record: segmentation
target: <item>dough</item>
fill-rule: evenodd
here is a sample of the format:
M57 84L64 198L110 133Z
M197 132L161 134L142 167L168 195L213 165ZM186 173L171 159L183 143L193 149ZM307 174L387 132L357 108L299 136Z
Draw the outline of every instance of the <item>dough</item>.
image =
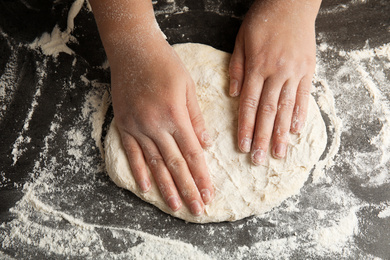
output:
M212 203L205 207L205 214L199 217L193 216L185 205L177 212L173 212L165 203L150 173L152 184L151 190L144 194L140 192L131 173L114 119L106 136L105 145L106 165L109 176L119 186L131 191L144 200L156 206L167 213L190 222L204 223L209 222L234 221L253 215L258 215L268 211L281 204L283 200L293 195L297 194L307 179L310 171L319 159L326 146L327 140L325 124L313 97L310 98L309 111L306 125L300 135L290 135L288 151L286 158L281 160L275 160L269 153L264 166L255 166L251 164L249 155L239 152L237 144L237 119L239 98L231 98L228 94L229 83L228 68L230 54L215 49L209 46L198 44L188 43L173 46L191 74L197 86L197 94L200 106L207 126L214 140L214 145L205 151L205 155L212 181L215 188L215 197Z

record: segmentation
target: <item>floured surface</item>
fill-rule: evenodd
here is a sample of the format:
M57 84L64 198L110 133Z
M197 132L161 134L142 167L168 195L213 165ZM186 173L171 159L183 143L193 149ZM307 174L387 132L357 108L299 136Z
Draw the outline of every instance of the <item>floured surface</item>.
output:
M167 206L162 197L154 180L151 189L148 193L143 193L139 190L131 172L115 121L112 123L105 142L105 153L107 171L113 181L119 186L130 190L146 201L151 203L166 212L187 221L204 223L209 222L234 221L253 215L259 215L279 205L282 201L291 196L297 194L307 179L312 168L324 151L327 141L325 125L314 100L311 96L306 125L300 135L289 135L288 153L283 160L275 160L269 153L263 166L255 166L250 162L249 155L240 153L236 144L239 99L229 97L227 93L229 85L228 66L231 55L206 45L188 43L173 46L189 71L197 87L197 96L207 127L214 137L214 145L205 151L205 156L212 182L215 188L215 197L212 203L206 205L204 215L197 217L193 216L185 205L175 213ZM149 170L149 178L153 181L153 177Z
M60 52L57 57L43 55L39 47L33 51L30 46L37 36L38 42L43 33L38 33L24 44L19 39L27 34L22 30L30 25L38 26L46 23L31 23L41 17L50 20L43 11L36 17L23 15L15 16L22 2L31 4L30 12L35 13L40 7L27 1L9 1L6 5L19 4L7 16L7 10L1 9L5 19L1 20L0 46L3 54L0 58L0 126L2 137L0 143L0 259L64 259L68 258L97 259L290 259L387 259L390 254L390 219L389 138L390 58L388 36L388 22L389 7L386 1L343 1L343 4L325 0L317 25L317 66L313 94L320 107L326 124L329 138L321 174L313 173L301 190L300 195L290 197L279 206L261 216L251 217L234 222L190 224L164 213L124 189L118 189L106 174L104 162L100 153L103 120L113 113L108 105L109 72L91 13L85 4L75 18L73 35L79 44L72 41L66 43L74 54ZM210 43L216 47L227 43L218 33L224 34L231 31L230 20L216 13L212 17L218 26L205 33L194 34L190 27L201 24L210 29L208 12L205 16L193 11L200 1L154 1L160 18L175 19L170 26L163 21L165 35L173 42L184 42L189 38L197 42ZM73 1L66 8L63 1L53 1L54 8L43 10L59 10L54 16L62 33L67 31L68 11ZM28 22L18 27L20 31L7 28L16 16ZM223 10L230 9L230 0L216 0L214 8L224 4ZM333 31L344 37L359 39L361 43L345 41L335 36ZM172 14L169 8L184 10L184 4L188 5L188 13ZM183 19L192 12L197 19ZM54 23L45 31L49 33L55 28ZM165 5L169 10L164 14Z

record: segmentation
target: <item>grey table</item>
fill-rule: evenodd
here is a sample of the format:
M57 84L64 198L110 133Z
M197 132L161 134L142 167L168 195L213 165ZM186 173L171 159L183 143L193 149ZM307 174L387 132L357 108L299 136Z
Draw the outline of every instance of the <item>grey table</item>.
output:
M314 183L311 177L299 194L263 216L251 217L233 223L191 224L167 215L125 190L117 188L108 178L98 146L105 134L107 125L112 117L112 108L107 101L110 79L109 69L105 65L106 58L92 14L85 3L74 20L75 28L70 34L66 34L68 12L74 1L37 1L29 0L9 1L1 0L0 5L0 244L0 258L30 259L141 258L183 259L187 258L246 259L390 259L390 191L388 147L390 86L390 50L385 49L390 42L390 2L384 0L348 1L324 0L317 21L318 66L314 85L319 89L327 87L334 98L337 117L344 123L340 131L341 143L332 165L325 169L325 177ZM170 44L192 41L207 44L230 53L234 46L234 40L243 16L249 7L251 1L192 1L188 0L160 1L153 2L158 21ZM60 52L56 55L46 55L38 48L33 48L32 42L44 33L52 33L56 25L57 31L73 37L63 41L72 53ZM335 138L333 129L329 128L329 139ZM94 118L101 124L92 124Z

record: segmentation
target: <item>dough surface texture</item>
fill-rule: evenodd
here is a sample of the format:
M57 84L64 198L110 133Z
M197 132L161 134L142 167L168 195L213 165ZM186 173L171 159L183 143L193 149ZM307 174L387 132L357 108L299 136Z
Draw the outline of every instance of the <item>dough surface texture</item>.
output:
M173 46L186 66L195 82L198 100L208 129L214 140L213 146L205 151L205 156L215 191L215 197L210 205L206 205L204 214L199 217L194 217L184 203L179 211L173 212L165 203L149 171L152 187L150 191L144 194L140 191L131 173L114 119L111 125L105 140L105 157L108 174L117 185L131 191L144 200L156 206L167 213L190 222L204 223L211 222L234 221L253 215L258 215L268 211L281 204L284 200L293 195L298 194L308 177L311 170L322 154L325 149L327 141L326 128L318 107L313 97L310 97L309 111L306 124L300 135L289 134L290 139L286 159L277 160L268 155L264 166L255 166L251 164L249 154L244 154L239 151L237 144L237 125L239 98L232 98L228 95L229 85L228 67L230 54L215 49L205 45L188 43Z

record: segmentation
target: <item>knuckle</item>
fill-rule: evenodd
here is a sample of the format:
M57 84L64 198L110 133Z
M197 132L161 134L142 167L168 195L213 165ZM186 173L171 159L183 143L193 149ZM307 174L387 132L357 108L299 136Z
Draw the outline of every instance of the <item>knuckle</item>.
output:
M167 111L169 115L169 116L174 117L176 117L178 113L178 108L176 106L172 105L171 105L167 107Z
M270 140L270 136L268 135L260 135L262 136L257 136L255 140L253 148L254 150L259 149L263 149L265 151L267 150Z
M196 115L191 118L191 122L193 126L203 126L204 124L204 120L202 114L201 115L200 113Z
M185 152L184 156L189 163L197 163L202 159L204 155L203 154L203 150L197 149L193 149L195 150L190 150L186 152Z
M269 65L269 61L254 57L251 57L246 64L246 73L248 76L255 73L259 74L262 78L266 74L268 74L270 66Z
M278 110L281 110L292 111L295 105L295 101L291 99L285 99L281 101L279 105Z
M195 190L189 187L181 189L180 193L181 193L184 198L189 201L195 200L196 198L195 194Z
M244 72L243 64L240 63L234 60L232 60L229 65L229 73L232 78L233 76L233 78L243 74Z
M259 100L256 98L252 96L247 96L249 97L245 97L242 101L242 106L245 113L245 110L254 111L257 109Z
M240 136L244 136L246 137L252 135L254 129L254 125L250 124L241 124L239 127L238 131Z
M281 54L280 56L275 59L275 67L279 69L287 69L291 66L289 60L290 62L290 58L285 54Z
M151 167L157 167L163 163L163 158L159 155L153 155L149 158L148 162Z
M123 147L126 152L128 157L132 157L139 151L138 147L130 142L123 142Z
M180 157L174 157L167 159L167 166L169 169L173 169L175 170L183 168L186 164L184 158ZM173 172L175 172L174 170Z
M268 115L275 115L277 111L277 108L275 104L269 103L265 103L260 105L260 109L259 109L261 114Z
M289 61L289 62L284 61L284 63L279 64L275 67L279 78L282 79L288 79L294 77L298 70L299 72L300 70L301 69L296 66L298 65L296 65Z
M308 98L310 95L310 89L304 87L300 87L299 89L298 87L297 95L301 98Z
M134 127L136 127L137 131L138 134L139 132L139 135L155 135L156 133L156 131L155 130L160 128L161 124L162 123L158 120L157 120L156 116L147 115L143 115L142 118L139 119L135 122ZM147 118L151 119L147 121L145 120L143 120Z
M289 129L284 128L280 127L277 127L276 131L274 133L274 138L279 142L286 142L288 137Z
M177 122L183 121L182 120L185 115L186 110L182 108L182 107L175 104L171 105L168 105L166 109L167 112L166 112L169 117L173 120Z
M311 57L305 57L307 58L303 58L303 60L294 66L295 70L295 74L298 75L302 76L302 77L308 74L313 74L315 70L316 63L316 59Z

